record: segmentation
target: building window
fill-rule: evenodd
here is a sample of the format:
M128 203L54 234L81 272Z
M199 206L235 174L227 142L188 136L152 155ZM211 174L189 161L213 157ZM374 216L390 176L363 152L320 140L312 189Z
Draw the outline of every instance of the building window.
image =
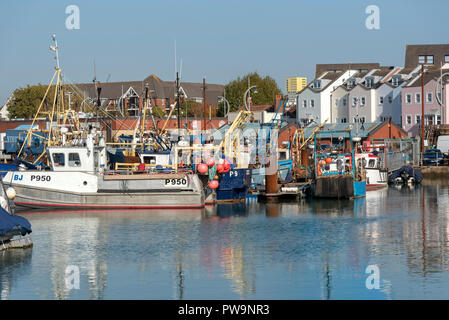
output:
M411 125L412 123L412 116L411 115L407 115L406 118L406 124Z
M335 105L334 103L335 107L339 107L338 106L339 99L335 99Z
M428 103L432 103L432 93L427 93L426 98L426 102Z
M310 107L313 108L315 107L314 100L315 99L311 99L310 102Z
M391 104L393 103L393 98L390 94L388 97L388 103Z
M415 93L415 103L421 103L421 97L420 93Z
M437 120L436 120L438 125L441 124L441 115L437 115Z
M345 107L347 105L347 101L346 98L343 98L343 106Z
M55 153L51 156L53 157L54 166L56 166L60 167L65 166L65 160L64 153Z
M359 117L359 122L365 123L365 117L363 116L361 117Z
M341 123L346 123L347 121L347 119L346 118L342 118L341 121Z
M303 100L303 107L306 108L307 106L307 100Z
M432 55L420 55L418 58L418 63L421 64L434 64L434 56Z
M381 106L384 102L384 98L385 97L381 96L379 98L379 103Z
M366 98L365 97L361 97L361 106L365 106L366 100Z
M357 104L358 97L357 99L357 97L353 97L352 101L352 105L354 108Z
M434 116L432 115L428 115L426 116L425 117L425 125L433 125L434 123Z
M399 82L399 78L396 76L395 75L392 79L393 86L398 86Z
M449 63L449 55L445 55L445 60L443 60L447 63Z
M411 94L406 94L406 102L407 104L411 104L411 99L412 101Z
M421 122L421 116L419 115L415 115L415 123L418 124Z
M68 162L69 166L74 167L80 167L81 165L81 163L80 158L78 153L69 153L69 157Z

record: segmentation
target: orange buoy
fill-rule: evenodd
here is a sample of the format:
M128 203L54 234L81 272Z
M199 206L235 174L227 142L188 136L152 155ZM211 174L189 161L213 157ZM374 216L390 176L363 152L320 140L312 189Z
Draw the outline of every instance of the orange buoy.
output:
M224 165L222 164L218 164L216 168L216 172L219 173L223 173L224 171Z
M215 159L211 157L207 159L206 163L208 167L211 167L215 165Z
M214 189L218 188L219 183L218 182L217 180L210 180L208 184L209 188Z
M332 163L332 159L329 157L325 159L325 163L327 164L331 164Z
M197 171L201 174L205 174L208 170L208 166L206 164L202 163L200 163L197 167Z
M223 172L225 173L229 171L231 167L230 163L226 160L225 159L223 165L224 167Z

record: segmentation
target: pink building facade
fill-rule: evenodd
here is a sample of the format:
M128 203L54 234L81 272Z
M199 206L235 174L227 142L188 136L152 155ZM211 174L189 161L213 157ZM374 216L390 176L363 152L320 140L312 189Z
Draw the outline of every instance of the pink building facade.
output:
M444 108L437 103L436 95L441 96L440 91L436 92L438 87L437 79L432 79L427 81L424 86L424 97L421 97L422 92L421 81L420 77L408 86L403 87L401 96L402 102L402 126L409 136L414 136L419 135L420 126L422 114L422 99L424 99L424 105L425 125L442 124L449 124L449 97L449 83L443 84L443 90Z

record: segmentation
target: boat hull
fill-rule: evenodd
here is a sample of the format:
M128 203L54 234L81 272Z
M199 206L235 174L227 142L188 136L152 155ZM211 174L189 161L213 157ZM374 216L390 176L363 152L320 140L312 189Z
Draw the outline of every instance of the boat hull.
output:
M354 181L353 175L331 175L327 176L321 176L316 178L312 186L313 196L319 198L355 198L364 197L366 194L366 181Z
M232 169L226 173L222 174L221 178L219 182L219 186L216 192L216 198L217 202L222 202L245 201L251 181L252 174L250 169Z

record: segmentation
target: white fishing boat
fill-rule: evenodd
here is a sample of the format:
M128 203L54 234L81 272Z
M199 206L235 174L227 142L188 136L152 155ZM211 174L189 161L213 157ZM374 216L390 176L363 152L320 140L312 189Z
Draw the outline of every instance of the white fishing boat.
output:
M368 152L364 152L362 153L356 153L355 156L356 161L361 161L366 173L366 184L367 190L373 190L386 187L388 186L388 173L387 169L381 168L380 158L376 155Z
M6 187L12 187L15 191L14 203L18 206L37 208L92 208L107 209L113 208L122 209L126 208L137 209L195 209L204 207L204 193L202 184L196 174L180 173L153 173L139 172L130 174L114 170L109 171L105 144L101 138L99 144L95 146L93 133L88 135L86 146L68 145L47 147L46 151L50 163L49 170L21 170L8 172L3 180Z

